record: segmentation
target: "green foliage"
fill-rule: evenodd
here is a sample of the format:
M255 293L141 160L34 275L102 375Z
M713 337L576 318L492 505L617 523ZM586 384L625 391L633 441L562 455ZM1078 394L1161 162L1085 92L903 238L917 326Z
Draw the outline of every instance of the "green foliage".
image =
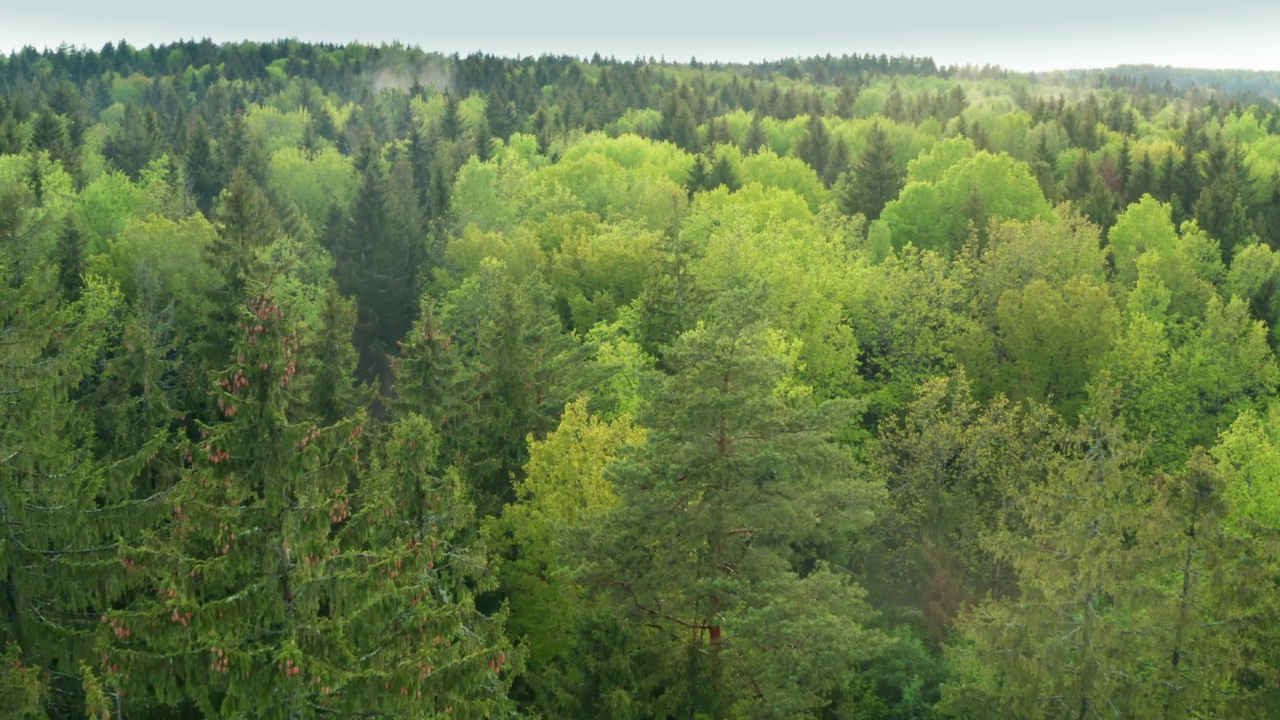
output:
M950 254L960 248L972 230L984 233L990 220L996 218L1027 220L1048 215L1048 207L1037 184L1023 164L1006 155L996 156L984 151L960 160L944 170L936 181L921 180L909 181L898 198L885 206L882 217L892 232L894 246L899 247L909 244Z
M848 456L826 438L840 426L836 407L817 402L795 379L785 337L754 320L750 294L730 293L717 303L711 320L680 337L666 360L675 373L656 382L639 419L649 439L624 457L611 474L621 502L601 526L583 579L631 623L655 628L648 641L665 657L665 687L656 702L669 713L776 717L813 711L825 705L859 661L874 656L883 640L864 626L870 615L861 590L823 556L872 520L879 495L872 483L852 477ZM771 671L781 663L801 671L784 675Z
M1258 77L1197 82L1152 68L1029 75L907 57L855 55L745 64L436 54L408 47L205 41L20 51L0 59L0 716L150 720L265 717L828 718L1035 717L1270 718L1278 704L1277 381L1280 118Z

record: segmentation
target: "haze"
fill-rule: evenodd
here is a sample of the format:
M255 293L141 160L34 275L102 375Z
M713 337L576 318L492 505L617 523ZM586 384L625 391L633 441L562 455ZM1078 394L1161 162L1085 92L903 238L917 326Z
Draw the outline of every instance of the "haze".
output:
M574 0L420 3L372 0L355 3L320 0L304 5L246 0L225 0L213 6L157 0L124 0L113 3L79 0L42 4L0 0L0 51L30 45L53 48L63 43L94 48L122 38L137 46L206 36L218 41L291 37L312 41L402 42L445 53L483 51L501 55L560 53L588 56L595 52L627 59L639 56L728 61L857 52L928 55L945 64L996 64L1015 70L1034 71L1144 63L1190 67L1280 70L1280 56L1273 44L1280 27L1280 4L1255 0L1222 0L1211 5L1187 0L1146 0L1124 3L1084 0L1065 5L1006 0L886 2L766 3L757 1L702 3L656 0L628 7Z

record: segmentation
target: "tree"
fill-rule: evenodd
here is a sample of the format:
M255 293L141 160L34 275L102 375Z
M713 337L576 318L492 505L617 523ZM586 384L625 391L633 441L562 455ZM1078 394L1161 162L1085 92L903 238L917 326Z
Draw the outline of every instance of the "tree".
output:
M882 640L864 626L871 616L860 589L838 568L842 542L872 519L881 495L874 482L857 479L847 454L828 439L844 422L838 405L820 403L795 381L786 338L764 326L751 312L759 303L741 292L725 295L707 322L682 335L667 354L670 377L655 378L639 420L648 433L648 442L626 453L610 474L620 501L596 534L583 578L633 626L648 625L665 674L657 704L672 715L723 718L735 714L785 716L816 712L855 674L856 663L875 655Z
M71 122L55 114L53 110L45 110L36 116L31 133L31 143L36 150L47 152L51 160L57 161L62 167L78 184L82 182L80 155L76 140L67 127Z
M894 245L900 247L908 243L949 254L959 249L974 231L985 234L988 221L998 218L1025 220L1048 216L1049 206L1026 166L1008 156L979 152L947 166L936 181L909 182L898 197L886 205L881 216L891 230Z
M456 348L459 369L446 393L445 407L449 414L442 424L445 457L462 471L472 484L476 506L488 516L513 499L512 486L527 458L526 438L530 433L541 434L551 431L563 406L587 381L580 371L581 349L573 336L564 333L545 284L537 273L517 282L502 262L486 257L476 273L447 295L442 311L442 326ZM424 399L431 399L423 386L416 393Z
M199 438L184 449L187 470L166 500L172 519L161 532L125 549L123 565L144 579L150 591L103 613L100 638L105 686L119 697L153 698L166 704L189 700L206 716L315 717L332 712L455 713L472 717L488 717L504 704L503 666L510 660L499 620L478 614L472 598L493 582L482 554L460 542L471 514L456 476L439 472L435 429L419 418L408 417L368 444L365 439L366 418L356 413L324 426L297 412L300 336L287 308L260 292L243 307L231 364L216 376L218 420L201 426ZM373 454L362 466L361 452Z
M213 146L203 119L197 116L189 132L183 160L186 176L190 182L190 189L197 206L206 217L212 217L213 205L215 200L221 192L223 180L219 175L215 160Z
M0 647L9 663L0 672L0 707L19 716L35 717L40 703L48 697L47 710L56 717L83 714L81 665L93 657L91 637L97 612L136 590L116 552L119 538L144 532L153 517L131 483L118 483L112 467L126 452L105 459L94 456L94 407L81 403L83 386L90 383L108 348L122 302L117 290L91 278L77 302L61 303L55 268L41 266L26 273L21 284L13 283L15 266L5 250L0 250L0 377L4 411L0 415L0 598Z
M419 209L419 195L413 185L411 167L407 161L398 160L389 175L381 160L375 156L367 160L351 213L350 223L337 229L331 248L335 261L335 276L343 293L357 300L356 344L361 353L360 374L363 379L382 378L384 382L389 380L387 358L408 329L412 318L418 270L425 251L425 234Z
M827 165L831 151L832 141L824 120L816 114L811 114L807 120L805 134L801 137L796 146L796 155L810 165L819 177L825 177Z
M58 283L64 297L69 303L78 300L84 285L85 255L85 245L82 234L74 218L69 216L65 223L56 248L58 267Z
M1081 419L1079 427L1064 438L1064 455L1055 461L1043 487L1033 482L1012 494L1007 527L988 535L987 546L999 561L1009 563L1017 576L1018 592L1005 599L991 598L968 613L959 621L960 639L951 652L958 674L944 686L943 711L956 716L996 712L1021 717L1048 718L1090 718L1112 713L1128 717L1145 706L1144 685L1133 671L1143 665L1145 638L1135 634L1133 609L1146 603L1133 582L1145 568L1145 555L1128 551L1135 531L1145 523L1144 510L1152 501L1152 487L1135 469L1141 453L1106 417L1095 415Z
M867 144L852 169L841 181L842 187L836 187L837 200L842 211L849 215L860 213L870 222L876 220L887 203L896 197L903 186L905 172L895 163L893 147L877 122L867 135Z
M573 709L589 713L594 703L608 702L607 698L590 690L593 685L608 685L613 679L593 676L579 654L617 648L590 648L590 631L599 616L609 611L594 604L585 588L574 581L572 572L583 560L576 538L599 522L619 501L611 483L604 478L605 470L621 452L644 441L644 431L636 427L627 413L608 421L588 412L586 397L566 405L559 426L543 440L528 436L529 453L524 479L515 484L516 501L485 525L485 535L494 549L510 559L500 567L501 589L511 604L512 613L506 628L511 637L522 638L529 649L530 670L521 681L529 684L543 709L573 705L565 696L580 699L581 706Z
M1081 423L1043 487L1027 487L1011 502L1010 527L990 536L992 551L1012 564L1018 576L1018 593L1005 599L990 599L961 622L963 641L952 650L960 674L945 689L943 710L962 715L976 706L1040 718L1122 717L1187 718L1242 713L1250 699L1236 684L1252 661L1240 648L1251 641L1247 604L1258 596L1247 575L1232 574L1256 563L1258 556L1224 534L1228 495L1224 477L1200 448L1176 476L1145 477L1135 469L1141 451L1095 414Z
M868 586L881 609L908 608L907 613L923 612L919 621L932 639L944 640L963 609L987 594L1001 599L1015 593L1014 579L1005 563L993 557L985 542L1002 524L1001 510L1024 483L1046 476L1060 428L1057 416L1040 403L1012 403L1000 395L985 404L974 400L969 381L961 369L948 376L924 381L899 416L881 422L869 459L872 473L888 479L890 505L877 523L878 546L868 564L874 568Z
M1059 290L1043 280L1034 280L1020 290L1006 290L1000 298L997 311L996 355L999 359L992 388L1016 400L1032 399L1051 404L1068 419L1073 419L1086 398L1086 388L1119 334L1119 314L1105 288L1078 277L1070 280Z
M667 95L662 107L662 117L659 132L659 137L672 143L684 150L691 153L699 152L700 144L697 120L687 100L679 93L672 93Z
M850 170L851 162L848 146L843 137L838 137L832 146L830 155L826 161L824 173L822 177L825 185L829 188L834 187L841 176Z
M142 170L156 157L162 153L163 139L154 110L148 108L140 110L133 104L126 106L125 115L120 127L103 141L102 152L104 157L118 169L135 181L140 178Z
M746 137L743 144L744 151L749 154L768 146L768 140L767 135L763 126L763 117L758 111L752 115L751 123Z
M733 193L741 187L741 183L732 161L728 153L718 153L713 161L710 174L707 180L708 189L715 189L723 186Z
M696 193L708 189L709 171L703 155L695 155L685 186L688 197L691 201Z

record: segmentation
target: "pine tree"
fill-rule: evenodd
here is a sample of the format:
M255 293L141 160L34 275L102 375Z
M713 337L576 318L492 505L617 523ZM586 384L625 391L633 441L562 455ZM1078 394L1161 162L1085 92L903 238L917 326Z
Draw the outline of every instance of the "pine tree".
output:
M885 205L897 196L904 183L905 173L895 162L893 147L877 122L867 136L867 144L851 171L845 175L842 186L837 188L837 201L843 213L850 215L861 213L869 222L878 219Z
M871 616L860 589L833 567L839 560L823 553L870 520L880 497L873 483L853 479L850 456L828 439L843 421L840 408L816 401L796 380L786 354L787 340L755 319L760 297L733 291L718 303L710 321L681 336L667 354L670 377L655 378L638 423L647 429L648 441L625 454L609 474L620 500L599 529L588 555L593 561L581 579L635 628L648 627L649 644L665 659L656 664L662 695L655 703L676 717L801 716L816 712L856 671L857 663L876 654L880 639L864 626Z

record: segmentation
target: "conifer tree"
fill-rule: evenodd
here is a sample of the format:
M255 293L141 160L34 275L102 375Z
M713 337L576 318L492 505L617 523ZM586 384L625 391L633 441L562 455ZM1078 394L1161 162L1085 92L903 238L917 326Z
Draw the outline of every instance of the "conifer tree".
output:
M1127 185L1126 203L1134 203L1144 195L1155 192L1156 172L1149 152L1143 154Z
M837 200L842 211L850 215L861 213L869 222L878 219L885 205L896 197L903 185L905 174L894 161L893 148L886 135L876 123L867 136L867 144L851 171L844 177L841 188L837 188Z
M61 304L56 269L43 265L26 273L21 285L14 283L14 263L0 248L0 377L0 554L0 648L9 663L0 673L0 709L28 713L47 697L52 717L83 714L81 666L93 656L91 637L98 612L134 589L116 553L118 538L140 529L145 518L129 484L119 485L94 453L94 418L79 401L83 386L91 380L106 351L122 301L115 288L90 279L77 302Z
M190 700L206 717L319 718L331 713L448 714L475 718L492 716L505 702L501 668L510 660L497 621L476 612L472 593L492 583L482 554L456 542L471 516L456 478L438 470L436 433L426 422L409 416L371 444L365 440L366 417L359 413L322 426L296 410L300 340L289 310L260 290L242 309L231 364L219 374L215 392L220 419L201 426L200 439L185 448L187 470L167 499L172 520L158 533L124 550L124 565L144 579L150 590L127 605L103 612L101 637L104 686L118 697L153 697L164 704Z
M751 123L744 144L744 152L751 154L756 152L767 145L768 141L766 133L763 126L763 118L760 112L753 113Z
M140 178L142 170L156 157L162 153L163 140L155 112L149 108L140 111L135 105L130 104L126 108L125 114L121 127L103 141L102 153L115 167L136 181Z
M83 276L85 268L85 245L82 234L74 217L68 216L59 238L56 250L58 265L58 283L64 298L71 303L78 299L83 288L84 282Z
M356 311L353 303L342 296L333 284L325 289L315 332L305 337L302 368L302 387L307 415L326 425L336 423L342 418L354 414L364 403L365 399L355 379L358 355L352 343L356 319Z
M796 144L796 155L811 166L820 179L825 177L828 162L831 151L831 139L824 120L816 114L811 114L808 118L805 133Z
M679 93L672 93L667 96L662 107L662 114L659 132L660 138L671 142L687 152L696 153L700 148L700 143L697 120L687 100Z
M58 162L62 167L77 183L82 182L80 155L79 150L68 128L70 121L54 114L53 110L46 110L35 117L31 133L31 141L34 148L48 153L51 160Z
M851 162L848 146L843 137L839 137L832 145L830 155L826 162L825 171L822 177L824 182L829 188L835 186L841 176L850 170Z
M197 116L189 131L183 161L186 177L190 182L190 190L197 206L206 217L212 217L214 202L222 190L222 182L215 164L213 148L206 125L201 117Z
M1043 195L1047 198L1057 197L1057 184L1054 173L1054 169L1056 158L1047 145L1047 133L1040 132L1033 160L1030 163L1031 170L1041 187Z
M1032 485L1014 493L1005 528L988 536L989 548L998 560L1009 563L1018 578L1018 594L1002 600L988 600L960 620L961 641L954 648L957 676L944 688L943 711L960 716L997 713L1017 717L1056 718L1089 718L1113 714L1129 718L1142 706L1145 687L1134 672L1148 656L1133 628L1136 619L1130 608L1143 604L1136 581L1145 566L1144 555L1128 550L1153 500L1151 483L1137 470L1141 452L1108 420L1109 410L1095 408L1065 440L1065 453L1056 463L1043 487Z
M737 191L741 185L733 166L728 156L722 153L717 155L712 164L711 171L707 181L708 188L713 189L724 186L731 192Z
M694 158L687 180L685 182L685 189L690 200L692 200L696 193L708 189L709 175L709 171L703 155L697 154Z
M526 436L551 431L566 401L588 382L581 369L581 349L575 338L563 331L548 289L537 273L517 282L502 262L487 257L477 273L448 295L442 311L442 325L457 348L458 370L447 393L445 406L450 412L442 424L447 459L461 469L472 484L478 508L485 514L493 514L513 499L512 485L527 457Z
M412 168L403 158L392 168L393 180L366 135L366 165L351 213L351 221L334 238L332 248L335 261L335 273L340 289L357 302L356 346L361 350L360 372L363 378L387 377L386 357L407 330L412 317L418 269L425 246L417 189L413 187Z
M1126 135L1118 152L1117 159L1115 163L1117 186L1113 189L1122 201L1129 196L1129 186L1132 174L1132 164L1131 149L1129 139Z
M718 301L710 319L677 339L665 359L674 374L655 379L638 422L649 432L646 443L625 454L609 474L620 500L599 530L584 579L634 627L650 626L649 643L663 657L659 706L677 717L801 716L819 711L853 674L857 663L876 654L880 639L864 625L871 617L860 590L825 552L871 520L881 499L875 484L856 478L848 455L829 440L842 421L841 409L818 401L794 378L790 342L758 321L759 296L733 291Z
M430 220L429 201L428 195L431 185L431 178L433 162L435 158L435 143L421 132L416 123L411 126L409 137L408 161L412 170L413 183L418 192L419 198L419 206L426 219Z

